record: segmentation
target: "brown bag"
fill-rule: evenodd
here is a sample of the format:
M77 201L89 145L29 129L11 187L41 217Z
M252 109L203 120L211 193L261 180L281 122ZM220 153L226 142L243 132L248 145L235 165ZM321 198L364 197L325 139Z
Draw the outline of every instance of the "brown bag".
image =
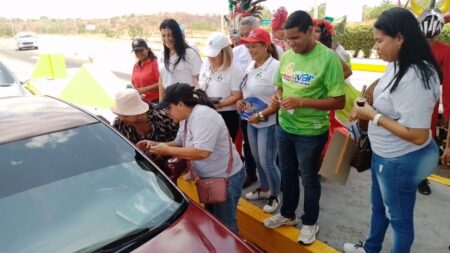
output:
M175 183L176 183L178 177L182 175L187 169L188 168L188 164L186 160L180 158L172 157L165 163L163 167L163 171L169 179ZM186 142L187 130L187 120L185 124L183 144L184 146Z
M358 127L360 131L360 137L357 143L357 149L353 158L351 162L351 166L355 167L358 172L363 172L371 168L372 149L371 146L367 131L368 131L368 120L358 120ZM378 83L379 79L377 79L368 87L362 96L367 99L367 103L373 106L374 94L374 90ZM390 87L398 75L396 74L390 82L384 89L383 92Z
M163 171L171 181L173 181L175 184L179 176L181 176L187 168L187 165L186 160L174 157L172 158L171 158L164 164Z
M229 157L228 164L226 172L227 172L227 178L220 178L200 179L196 181L196 186L200 203L209 204L221 203L227 201L227 196L228 178L231 172L233 163L233 154L231 137L229 135Z

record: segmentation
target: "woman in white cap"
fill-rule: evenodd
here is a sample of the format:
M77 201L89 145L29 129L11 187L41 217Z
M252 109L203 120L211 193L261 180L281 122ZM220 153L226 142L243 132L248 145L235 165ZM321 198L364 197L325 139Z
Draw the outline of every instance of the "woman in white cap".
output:
M164 96L164 91L169 86L176 83L186 83L193 87L197 84L202 61L198 52L186 43L179 25L174 19L164 19L160 25L160 29L163 45L164 46L163 55L159 64L160 68L159 95L160 101Z
M224 119L231 136L234 141L237 134L239 126L239 116L236 110L235 104L242 96L239 86L243 78L243 74L238 65L233 62L233 55L231 47L225 34L219 32L215 32L210 35L205 53L208 58L208 61L204 62L201 69L199 79L199 88L205 91L206 93L214 103L217 110Z
M154 104L144 102L136 89L127 89L117 93L115 99L116 105L111 111L117 115L112 126L128 139L135 144L142 140L149 140L161 142L171 141L175 139L178 129L178 124L172 121L168 115L167 110L163 109L158 109ZM163 165L163 161L157 164L159 165Z

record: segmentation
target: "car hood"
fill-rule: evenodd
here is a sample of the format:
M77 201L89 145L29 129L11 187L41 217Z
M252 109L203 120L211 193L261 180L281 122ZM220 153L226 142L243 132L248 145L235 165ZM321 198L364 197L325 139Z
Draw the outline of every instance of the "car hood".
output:
M157 253L161 252L170 253L240 253L255 252L245 242L196 204L191 202L187 210L177 221L164 231L154 238L139 247L133 253Z
M24 96L25 94L25 93L21 86L17 84L11 84L13 85L5 86L1 86L0 84L0 97L21 96Z

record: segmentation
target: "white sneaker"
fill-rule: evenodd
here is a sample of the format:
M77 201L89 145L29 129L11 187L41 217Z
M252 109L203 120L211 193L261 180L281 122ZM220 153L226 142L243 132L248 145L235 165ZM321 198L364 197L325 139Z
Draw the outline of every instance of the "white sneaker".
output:
M263 223L265 227L273 229L281 226L284 225L292 226L297 224L298 223L298 219L296 217L293 219L288 218L284 217L280 214L277 214L263 221Z
M272 213L277 210L278 207L280 203L280 201L278 197L275 197L271 196L266 203L263 208L263 211L266 213Z
M345 243L343 247L344 253L366 253L365 249L363 248L363 244L361 241L359 244L347 243Z
M254 191L250 192L245 195L245 198L249 200L267 199L271 198L270 197L270 191L262 191L262 188L258 188Z
M316 239L316 236L319 231L319 225L317 224L313 225L303 225L301 231L300 235L298 239L298 242L303 244L306 245L312 244Z

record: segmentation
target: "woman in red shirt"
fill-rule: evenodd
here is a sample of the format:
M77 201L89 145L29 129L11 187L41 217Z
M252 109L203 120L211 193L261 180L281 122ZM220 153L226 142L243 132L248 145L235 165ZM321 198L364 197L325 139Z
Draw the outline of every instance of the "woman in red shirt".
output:
M159 101L159 96L158 83L160 74L159 73L157 59L153 52L148 46L145 40L141 38L136 38L132 43L132 51L135 53L137 60L136 64L134 66L131 81L135 89L137 89L143 100L147 102L155 102Z

